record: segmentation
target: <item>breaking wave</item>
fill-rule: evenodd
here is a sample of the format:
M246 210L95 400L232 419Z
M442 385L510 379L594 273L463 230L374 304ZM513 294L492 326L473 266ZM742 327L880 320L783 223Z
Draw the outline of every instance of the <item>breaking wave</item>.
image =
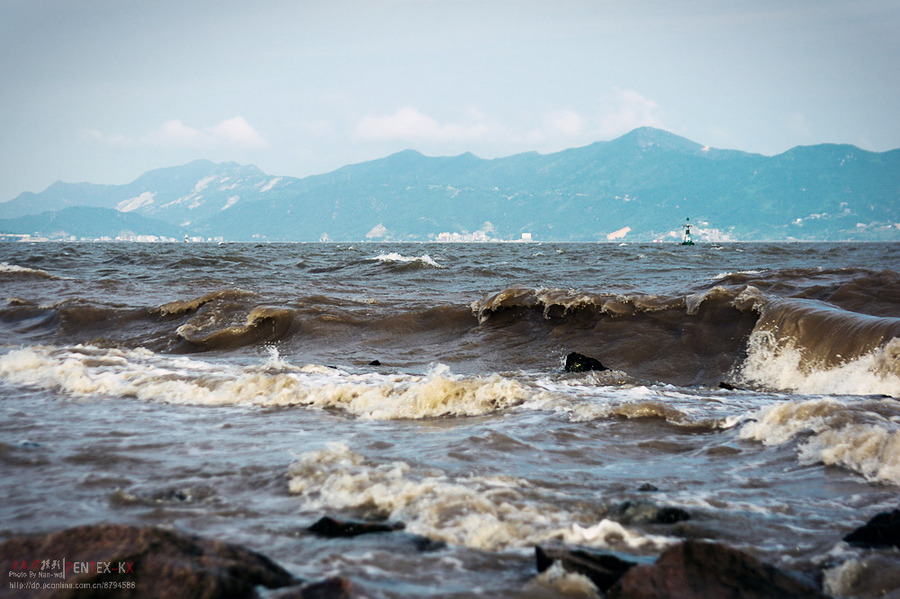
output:
M824 303L810 300L776 300L768 303L748 342L748 355L736 374L743 383L779 390L813 394L841 394L860 395L879 394L900 397L900 318L876 317L846 311Z
M41 347L13 350L0 357L0 376L14 383L59 391L78 396L126 397L177 404L202 405L249 405L265 407L303 406L338 409L362 418L380 420L482 415L510 408L524 401L535 392L515 380L496 375L469 377L452 374L446 366L437 366L425 375L365 373L355 374L319 366L296 367L283 362L275 353L264 365L243 367L206 362L183 357L162 356L145 349L131 350L76 346L59 348Z
M741 430L741 437L758 441L768 445L778 445L797 440L799 458L805 463L820 463L844 467L863 475L868 481L900 484L900 407L895 400L840 400L836 398L818 398L807 400L796 400L773 404L760 410L754 417L755 421L745 424Z
M445 268L427 254L418 257L412 256L406 256L396 252L378 254L373 260L384 264L395 265L402 267L419 268L436 268L441 269Z
M58 278L44 270L36 269L14 265L6 262L0 262L0 278L7 277L35 277L49 279L54 279Z

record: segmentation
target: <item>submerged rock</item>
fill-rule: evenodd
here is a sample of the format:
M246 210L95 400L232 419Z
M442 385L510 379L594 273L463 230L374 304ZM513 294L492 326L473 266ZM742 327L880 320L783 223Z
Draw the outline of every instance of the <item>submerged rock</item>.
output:
M900 509L896 509L891 512L885 512L877 514L865 524L844 537L845 542L868 547L887 547L892 546L900 548Z
M637 564L607 553L597 553L579 549L573 549L565 547L535 546L537 571L543 572L552 566L553 562L559 562L565 571L576 573L586 576L601 591L605 593L632 567Z
M307 528L308 531L320 536L331 538L344 537L353 537L366 534L399 531L405 528L404 523L379 522L344 520L333 518L328 516L324 516Z
M47 535L14 538L0 544L0 563L4 563L2 585L4 589L17 582L14 573L37 574L44 583L62 582L62 578L50 576L55 573L65 573L65 582L72 584L108 584L113 591L68 590L49 588L21 589L17 597L76 597L99 596L104 593L116 596L157 597L251 598L257 596L257 587L278 588L296 585L302 582L267 557L241 546L158 528L105 524L75 527ZM62 555L67 563L53 563Z
M568 372L606 371L610 369L603 365L600 361L596 359L577 352L573 352L567 355L564 370Z
M664 524L672 524L690 519L690 514L682 508L670 506L660 506L650 502L628 500L616 506L609 516L620 523L629 524L649 524L653 523Z
M681 599L819 599L825 596L809 582L761 561L751 555L730 547L716 543L689 540L668 549L652 565L640 565L630 569L612 586L606 595L607 599L653 599L677 597Z

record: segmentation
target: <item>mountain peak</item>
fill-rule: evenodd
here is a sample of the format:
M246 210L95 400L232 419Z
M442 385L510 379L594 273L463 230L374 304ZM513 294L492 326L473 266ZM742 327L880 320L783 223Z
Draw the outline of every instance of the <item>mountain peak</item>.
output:
M702 149L701 145L695 142L667 131L647 126L637 128L611 142L618 144L635 145L641 148L657 147L669 150L694 152Z

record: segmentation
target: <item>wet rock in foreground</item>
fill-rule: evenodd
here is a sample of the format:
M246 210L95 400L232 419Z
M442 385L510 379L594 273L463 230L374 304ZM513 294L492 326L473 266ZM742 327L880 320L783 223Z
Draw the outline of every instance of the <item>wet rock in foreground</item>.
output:
M844 537L845 542L866 547L887 547L892 546L900 548L900 509L896 509L891 512L878 513L863 526Z
M98 597L102 596L168 598L184 597L225 598L256 598L259 585L271 589L296 585L302 582L265 556L237 545L158 528L101 524L75 527L44 536L14 538L0 544L0 563L6 564L0 573L0 586L5 589L18 582L38 581L37 589L17 588L14 597ZM52 588L62 582L69 584L87 583L95 588ZM40 575L65 570L65 579ZM61 561L64 556L67 564L54 567L53 560ZM16 573L25 573L26 577L18 578ZM30 578L31 571L38 578ZM50 588L42 588L45 582Z
M299 587L292 587L267 594L267 599L365 599L365 595L360 595L348 579L341 577L334 577Z
M619 558L611 554L599 553L574 548L546 546L535 546L537 571L543 572L552 566L554 562L559 561L565 571L585 575L601 591L605 593L626 572L637 563Z
M640 565L629 569L607 593L607 599L656 599L677 597L681 599L724 599L728 598L755 599L821 599L825 596L809 582L761 561L748 554L721 544L691 540L669 548L652 565Z

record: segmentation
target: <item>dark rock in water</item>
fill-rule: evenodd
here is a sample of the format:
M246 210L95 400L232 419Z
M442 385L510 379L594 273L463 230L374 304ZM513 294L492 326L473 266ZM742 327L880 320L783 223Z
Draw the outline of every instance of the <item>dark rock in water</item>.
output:
M369 363L369 366L380 366L382 365L380 361L377 359L373 360Z
M388 532L392 532L405 529L405 525L401 523L375 522L344 520L333 518L328 516L324 516L307 528L308 531L320 536L331 538L344 537L353 537L365 534Z
M653 503L644 501L632 501L628 500L620 504L610 513L610 517L624 524L649 524L653 523L666 524L672 524L690 519L689 513L681 508L669 506L659 506Z
M824 599L824 595L809 582L761 561L746 553L720 544L689 540L666 550L653 565L640 565L628 570L607 593L607 599L652 599L676 597L680 599Z
M870 547L894 546L900 548L900 509L896 509L891 512L879 513L863 526L844 537L844 542Z
M75 527L47 535L9 539L0 546L0 563L4 564L0 584L5 589L13 579L3 580L23 561L66 557L65 583L94 585L107 583L117 591L23 589L16 597L85 597L114 596L174 598L179 597L230 598L257 597L256 587L279 588L295 585L301 582L265 556L240 546L177 532L150 527L145 528L110 524L100 524ZM61 578L45 578L44 582L61 582ZM21 571L39 569L29 564Z
M353 599L362 596L355 591L354 586L348 579L341 577L334 577L304 585L301 587L294 587L281 591L276 591L266 595L271 599Z
M685 510L681 508L669 506L663 506L658 511L655 520L655 522L663 524L672 524L688 520L690 519L690 514Z
M643 492L656 492L660 489L651 483L643 483L638 489L638 491Z
M637 563L628 561L611 554L598 553L563 547L535 546L537 568L538 572L543 572L556 561L560 562L564 570L588 577L599 590L605 593L630 569Z
M573 352L567 355L564 369L568 372L576 372L599 371L609 370L609 368L605 367L599 360L576 352Z
M444 541L432 539L426 536L416 535L411 535L411 542L416 549L421 552L428 552L441 550L447 547L447 545Z
M749 390L745 387L742 387L726 381L722 381L718 383L718 388L725 390L738 391L745 391Z

